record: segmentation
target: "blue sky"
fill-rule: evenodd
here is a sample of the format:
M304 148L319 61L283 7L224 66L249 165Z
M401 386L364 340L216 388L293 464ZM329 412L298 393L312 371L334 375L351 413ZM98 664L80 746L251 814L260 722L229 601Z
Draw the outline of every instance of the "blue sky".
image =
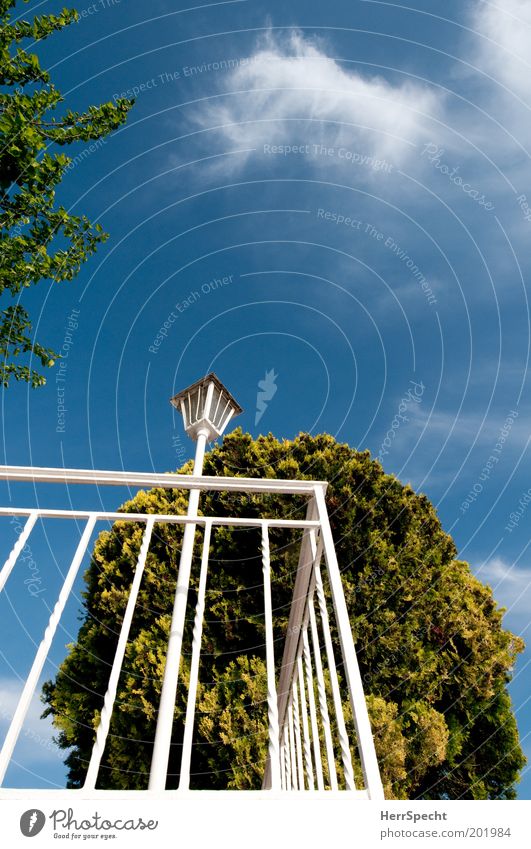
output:
M52 370L42 390L13 385L2 399L3 463L164 471L176 468L190 448L169 405L169 396L211 369L217 372L244 406L243 429L290 438L300 430L326 431L381 458L385 469L429 495L461 554L507 608L506 625L526 638L531 612L528 493L529 475L529 239L531 235L531 78L527 48L531 33L531 8L525 0L396 3L350 0L331 4L248 0L187 7L155 0L149 4L80 0L81 21L38 49L71 108L79 108L135 90L138 100L126 126L101 145L76 147L74 164L60 191L63 204L102 223L112 236L73 283L28 292L25 303L37 318L40 341L65 351L62 382ZM34 542L46 592L31 598L22 580L11 582L2 627L13 639L4 661L4 690L12 701L59 582L60 556L74 540L43 538ZM519 658L511 688L526 752L531 756L531 723L527 684L530 653ZM63 767L52 749L32 738L19 759L43 781L61 782ZM278 389L257 427L255 417L258 383L273 368ZM75 604L51 662L77 630ZM35 11L57 11L61 3L29 3ZM65 389L65 418L58 420L58 388ZM524 774L521 797L531 797L531 773ZM11 610L19 603L32 612L20 622ZM109 508L123 493L102 494ZM15 536L12 524L3 546L8 550ZM30 728L42 729L36 706ZM24 783L22 766L11 781ZM176 320L158 336L173 311Z

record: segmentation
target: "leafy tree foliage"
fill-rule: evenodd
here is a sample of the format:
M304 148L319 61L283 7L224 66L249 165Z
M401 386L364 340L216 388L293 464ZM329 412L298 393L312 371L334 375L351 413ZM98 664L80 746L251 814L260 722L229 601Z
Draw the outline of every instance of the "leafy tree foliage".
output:
M133 102L124 99L89 108L83 112L68 110L60 117L56 117L55 111L64 98L40 64L38 56L20 46L25 42L38 42L78 20L77 11L64 9L59 15L39 15L31 21L21 20L12 13L17 0L0 0L0 162L0 292L16 301L0 311L0 383L7 388L11 378L30 382L34 387L46 383L43 374L17 359L27 353L36 358L44 368L52 366L56 356L53 351L35 340L30 317L20 303L23 290L43 280L58 282L73 279L88 258L107 237L99 224L92 224L85 215L73 215L56 202L56 190L72 160L63 153L54 152L56 147L102 139L124 122Z
M429 500L383 472L379 463L328 436L301 434L294 440L281 442L270 435L254 439L237 429L206 456L205 474L324 479L330 481L327 500L387 798L514 798L517 775L525 762L506 686L523 641L502 628L502 610L497 607L490 588L480 583L457 557L453 540L444 532ZM262 614L260 539L254 529L218 528L212 539L192 769L194 787L259 788L266 758L267 725L263 619ZM119 522L99 536L86 577L85 612L77 642L71 646L55 680L46 684L43 698L59 732L58 744L68 750L69 786L76 787L83 783L143 530L139 524ZM156 525L129 642L99 782L101 787L138 788L146 787L182 533L176 525ZM280 663L300 540L296 531L273 530L271 540L276 644ZM203 495L203 514L303 517L302 504L285 496L238 497L228 492ZM187 624L172 743L169 786L176 786L187 689L192 621ZM186 510L186 494L180 491L156 489L140 493L121 509L171 514ZM199 575L194 563L192 599ZM345 703L347 722L351 724L350 707Z

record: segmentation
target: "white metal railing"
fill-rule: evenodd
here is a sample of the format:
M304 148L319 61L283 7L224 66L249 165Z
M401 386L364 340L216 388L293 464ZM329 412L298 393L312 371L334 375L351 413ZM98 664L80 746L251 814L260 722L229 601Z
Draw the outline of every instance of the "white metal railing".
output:
M189 687L183 734L179 787L178 792L188 792L201 652L201 645L211 536L216 526L260 527L261 537L267 683L268 750L262 787L271 792L339 790L344 789L364 798L383 799L382 785L325 500L326 482L239 478L0 466L0 479L16 482L82 484L181 489L199 493L210 490L307 496L306 519L252 518L213 516L189 515L173 515L33 507L0 507L0 516L27 516L27 520L0 573L1 592L39 519L85 519L84 529L26 680L0 754L0 788L3 782L62 615L98 521L105 520L146 524L104 698L84 787L86 793L95 791L99 769L107 740L122 667L154 525L168 523L202 527L203 537L198 593L194 614ZM303 533L282 660L276 664L271 593L270 528L302 529ZM165 790L167 758L152 757L149 790ZM343 707L348 695L356 733L349 735ZM340 646L340 678L330 619L332 612ZM359 759L363 780L362 787L356 787L353 754ZM173 722L173 702L170 707L169 726L161 732L169 747ZM328 588L326 592L320 565L324 564ZM181 647L179 642L176 670L178 676ZM328 595L333 605L328 610Z

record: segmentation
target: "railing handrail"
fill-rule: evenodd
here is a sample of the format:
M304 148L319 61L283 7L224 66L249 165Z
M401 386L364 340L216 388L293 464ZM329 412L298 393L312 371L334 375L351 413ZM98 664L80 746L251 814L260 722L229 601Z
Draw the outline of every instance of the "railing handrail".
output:
M98 509L94 510L58 509L12 507L6 508L0 506L0 516L35 516L41 519L47 518L70 519L88 519L94 516L97 521L128 522L144 522L148 519L154 518L157 523L172 524L193 524L204 525L209 523L215 526L260 527L266 526L274 528L296 529L319 528L319 522L306 520L250 517L231 517L195 515L168 514L133 512L115 512Z
M137 472L21 466L2 465L0 469L0 479L15 482L90 484L143 487L158 487L166 489L193 489L221 491L235 491L313 495L317 486L326 491L327 483L323 481L233 477L183 475L171 473Z
M188 793L194 733L211 534L215 525L261 528L261 541L267 689L268 755L262 788L270 792L339 789L340 785L360 798L383 799L383 790L361 678L325 498L326 482L272 479L14 466L0 466L0 480L15 482L105 485L188 490L190 494L187 515L93 509L2 506L0 516L26 516L25 526L17 525L18 537L0 573L0 592L11 574L39 519L82 519L86 521L26 679L0 753L0 787L3 782L63 615L100 520L145 523L96 732L84 792L94 792L109 732L128 641L155 523L182 525L184 529L175 595L174 611L165 663L172 676L164 679L159 705L148 792L165 791L187 609L196 527L204 527L200 571L195 609L190 670L178 792ZM281 667L276 671L273 622L272 571L269 531L281 527L303 530ZM199 516L199 493L211 490L221 492L288 494L307 496L305 518ZM355 784L350 737L345 720L342 689L349 697L355 729L352 742L357 744L365 788L362 794ZM323 562L331 604L325 594L319 563ZM331 616L339 639L333 643ZM342 676L338 677L336 655L340 657ZM342 768L336 768L336 756L340 751ZM166 679L168 684L166 702L163 696Z

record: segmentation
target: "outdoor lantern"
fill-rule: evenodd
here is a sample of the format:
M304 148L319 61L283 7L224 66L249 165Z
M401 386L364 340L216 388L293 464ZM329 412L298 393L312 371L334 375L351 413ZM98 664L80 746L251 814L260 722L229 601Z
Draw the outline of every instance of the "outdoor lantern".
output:
M206 598L212 572L218 566L220 535L224 528L253 529L257 552L252 561L261 559L262 582L253 570L252 598L257 622L263 623L261 640L265 664L263 703L267 717L267 750L255 766L261 770L261 791L271 791L273 800L285 792L317 792L346 793L347 806L354 799L384 800L384 790L337 555L326 502L327 481L216 475L219 465L211 460L206 477L203 473L206 442L223 434L231 418L243 410L212 372L172 398L171 403L183 413L185 429L194 441L195 456L192 474L0 466L0 481L110 485L161 489L169 494L152 505L142 498L135 513L46 509L42 507L0 506L0 516L15 518L18 537L0 571L0 592L29 544L30 535L37 522L58 516L86 522L27 676L0 750L0 800L23 798L3 783L45 669L67 602L74 596L79 574L99 522L129 521L144 528L136 556L131 550L131 574L126 607L118 622L108 666L108 678L82 789L66 790L73 798L94 799L115 791L95 787L114 754L106 745L112 737L113 710L120 709L122 676L137 612L145 613L144 589L155 527L182 528L182 534L173 535L171 562L181 548L175 581L172 568L155 587L157 593L174 593L158 703L147 791L126 790L133 805L145 791L154 803L161 800L166 787L179 783L168 799L180 825L184 814L187 833L197 825L197 806L192 801L201 767L196 760L197 721L201 721L202 653L212 656L202 630L210 611ZM241 500L265 494L296 497L296 504L286 505L286 516L267 517L268 510L237 510L237 516L217 509L213 498L200 508L200 495L212 492L240 493ZM279 608L276 603L278 535L270 536L277 527L296 531L299 542L298 565L294 567L290 544L291 602ZM200 803L203 817L214 816L237 794L228 789L219 806L207 791ZM293 507L306 500L305 518L293 518ZM247 535L237 556L250 559ZM31 808L25 814L29 835L36 811ZM48 790L31 789L32 804ZM176 726L176 703L187 705ZM175 499L174 492L189 493L186 515L182 495ZM191 585L196 609L192 616L189 599ZM150 621L157 634L161 629L154 614ZM212 791L217 784L215 767L210 782ZM280 633L281 620L285 622L284 647ZM238 592L236 573L234 586L223 592ZM147 752L142 757L147 772ZM221 737L218 745L231 743Z
M186 524L184 529L173 610L155 735L149 784L149 790L165 789L171 742L176 693L192 561L196 524L191 521ZM206 444L222 434L232 417L242 412L242 408L214 373L210 373L170 399L170 403L182 413L186 432L196 443L193 475L199 478L202 474ZM199 504L200 489L190 488L187 517L191 519L197 515Z
M232 395L224 386L214 373L210 373L170 399L171 404L182 412L185 430L192 439L197 441L199 433L203 432L208 442L218 437L223 433L231 418L241 413L242 409Z

